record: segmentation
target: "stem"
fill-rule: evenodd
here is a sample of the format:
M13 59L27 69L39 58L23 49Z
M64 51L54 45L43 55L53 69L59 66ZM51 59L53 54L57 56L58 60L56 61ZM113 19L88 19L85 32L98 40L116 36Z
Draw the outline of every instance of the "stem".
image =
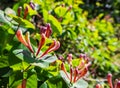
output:
M29 65L25 70L22 71L25 72L33 65Z

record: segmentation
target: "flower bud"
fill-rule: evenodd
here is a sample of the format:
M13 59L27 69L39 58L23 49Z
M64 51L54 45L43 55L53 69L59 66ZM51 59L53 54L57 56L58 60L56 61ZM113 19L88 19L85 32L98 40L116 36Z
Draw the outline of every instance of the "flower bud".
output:
M69 64L72 65L72 54L68 54L67 59Z
M48 24L50 23L46 24L47 29L46 32L46 37L49 38L49 37L52 33L52 30L50 24Z
M26 88L27 81L28 80L24 79L22 81L22 88Z
M42 57L50 52L57 50L60 46L60 42L55 40L53 42L49 47L40 57Z
M78 68L75 68L74 73L74 77L73 82L76 82L77 81L77 77L79 73L78 70Z
M69 6L67 11L70 11L72 9L72 5Z
M32 9L34 10L35 8L35 4L32 2L29 3L29 4Z
M94 87L97 88L101 88L103 87L99 84L98 84Z
M18 13L19 18L22 10L22 7L20 6L17 11Z
M23 17L25 20L28 14L28 7L27 5L24 11L24 17Z
M112 79L112 74L109 73L107 76L107 80L110 87L111 88L113 88Z
M73 69L74 68L70 67L70 79L71 83L72 81Z
M117 84L117 88L120 88L120 81L118 81Z

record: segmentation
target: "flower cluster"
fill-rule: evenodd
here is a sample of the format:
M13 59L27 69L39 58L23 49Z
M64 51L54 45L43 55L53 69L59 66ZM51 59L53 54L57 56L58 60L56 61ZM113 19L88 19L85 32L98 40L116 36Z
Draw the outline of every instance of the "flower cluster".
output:
M116 79L114 83L114 84L113 86L112 79L112 74L109 73L107 76L107 80L110 87L111 88L120 88L120 81Z
M46 42L46 38L50 38L49 37L51 34L52 30L51 29L50 24L46 24L45 28L44 26L42 26L41 31L42 31L41 34L41 38L39 42L38 47L36 52L34 51L30 41L30 34L28 31L25 35L25 36L24 38L23 34L21 30L17 30L16 35L19 41L27 47L30 51L31 52L37 57L39 54L41 49L45 43ZM60 45L59 41L55 40L53 40L53 41L46 51L41 54L39 58L41 58L42 57L50 52L57 50L60 46Z
M81 54L79 59L80 59L79 65L75 67L73 66L72 62L73 58L72 60L72 54L69 54L67 57L67 61L69 65L70 69L69 70L70 74L68 74L67 69L66 71L65 65L63 62L61 65L61 70L64 71L64 72L69 80L70 80L71 83L75 83L76 82L81 78L85 76L88 71L88 68L90 65L88 58L85 54Z
M109 73L107 76L107 81L110 88L120 88L120 82L117 78L115 81L113 85L112 78L112 74ZM97 83L96 88L103 88L102 85L98 84Z

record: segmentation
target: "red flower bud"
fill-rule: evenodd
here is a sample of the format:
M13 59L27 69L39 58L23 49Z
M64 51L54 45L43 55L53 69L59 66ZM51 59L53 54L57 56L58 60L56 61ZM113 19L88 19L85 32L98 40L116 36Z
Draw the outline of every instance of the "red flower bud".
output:
M107 76L107 80L110 87L111 88L113 88L112 79L112 74L109 73Z
M69 6L67 11L70 11L72 9L72 5Z
M26 88L27 81L28 80L24 79L22 81L22 88Z
M57 50L60 46L60 45L59 41L54 40L53 42L49 47L40 57L42 57L50 52Z
M120 81L117 82L117 87L115 88L120 88Z
M72 65L72 54L68 54L67 59L69 64Z
M32 9L34 10L35 8L35 4L32 2L29 3L29 4Z
M48 24L50 23L46 24L47 29L46 32L46 37L49 38L49 37L52 33L52 30L50 24Z
M27 42L26 42L25 38L24 38L21 30L17 30L16 35L19 41L26 46L28 46Z
M103 87L99 84L97 84L95 88L101 88Z
M74 73L74 77L73 82L76 82L77 77L79 73L78 70L78 68L75 68Z
M28 8L27 5L24 11L24 17L23 17L25 20L28 14Z
M29 32L27 32L25 38L28 45L29 46L27 46L29 50L33 53L34 53L33 49L30 42L30 36Z
M21 13L22 7L19 7L17 11L18 13L19 18Z
M41 39L39 43L38 49L36 55L36 57L39 53L42 47L45 43L46 37L45 39L45 34L42 34L41 37Z
M33 53L34 53L34 52L31 45L29 37L29 32L27 32L25 38L24 38L21 30L17 30L16 35L19 41L23 44Z
M71 83L72 81L73 69L74 68L70 67L70 79Z
M67 73L66 69L64 65L64 63L62 63L61 66L61 70L63 70L66 75L68 79L70 79Z

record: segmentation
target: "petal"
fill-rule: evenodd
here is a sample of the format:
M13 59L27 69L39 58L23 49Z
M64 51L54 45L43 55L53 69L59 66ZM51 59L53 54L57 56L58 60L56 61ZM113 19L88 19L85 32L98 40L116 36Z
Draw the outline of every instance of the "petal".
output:
M27 42L26 42L25 38L24 38L21 30L17 30L16 35L19 41L26 46L28 46Z

